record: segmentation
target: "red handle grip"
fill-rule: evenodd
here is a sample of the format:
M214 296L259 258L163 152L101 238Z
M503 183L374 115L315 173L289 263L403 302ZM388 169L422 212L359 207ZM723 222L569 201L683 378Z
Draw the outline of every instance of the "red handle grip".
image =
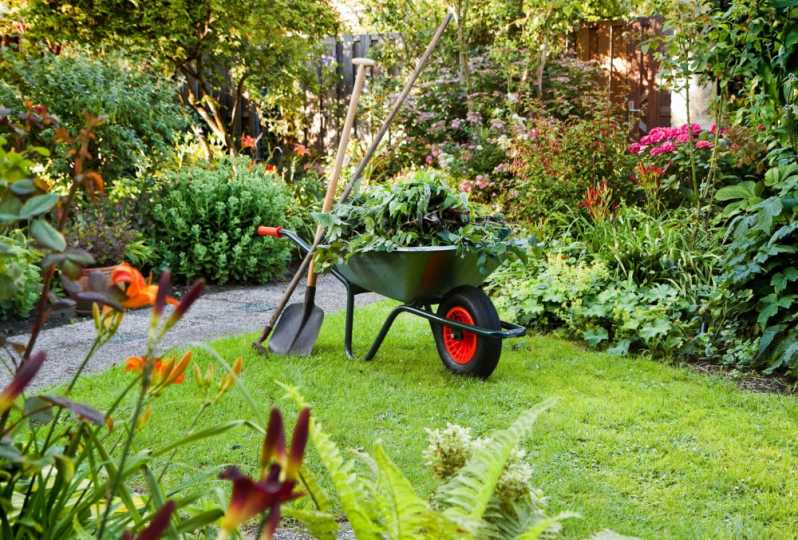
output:
M268 236L276 238L283 238L281 233L282 227L275 227L259 226L257 229L257 234L260 236Z

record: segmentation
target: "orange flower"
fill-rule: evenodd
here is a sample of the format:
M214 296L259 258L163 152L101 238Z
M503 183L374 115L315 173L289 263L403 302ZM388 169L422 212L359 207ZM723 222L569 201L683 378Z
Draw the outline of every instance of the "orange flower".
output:
M129 372L141 372L144 367L145 361L144 357L140 356L132 356L127 359L126 364L125 370Z
M170 358L155 358L152 366L153 372L153 382L151 393L157 394L167 386L174 384L182 384L185 379L185 373L192 356L192 351L187 351L180 360L176 361ZM135 372L139 372L143 371L146 364L146 359L141 356L130 356L126 362L126 371Z
M308 151L307 147L305 145L301 144L295 144L294 149L294 154L300 157L307 155Z
M266 164L265 167L266 172L270 174L274 174L277 172L277 168L276 165L272 164Z
M191 360L192 352L188 350L178 362L171 359L163 360L157 360L155 366L156 377L162 387L172 384L180 384L184 382L186 369Z
M135 268L126 263L122 263L114 268L112 272L112 284L119 286L126 284L124 290L126 298L121 305L126 308L138 308L154 304L158 293L158 286L151 284L150 280L145 280L141 273ZM169 296L166 301L171 304L177 304L177 300Z

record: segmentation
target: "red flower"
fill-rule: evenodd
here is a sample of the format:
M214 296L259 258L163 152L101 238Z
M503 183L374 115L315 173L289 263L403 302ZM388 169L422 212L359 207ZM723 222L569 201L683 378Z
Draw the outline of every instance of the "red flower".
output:
M249 135L242 135L240 139L240 145L242 149L251 149L257 146L258 139L255 138Z
M276 165L272 164L266 164L265 167L266 172L270 174L276 174L277 170L277 169Z
M301 411L294 431L290 453L286 454L282 416L276 408L272 410L261 454L262 476L261 481L256 481L232 467L224 471L219 477L233 481L232 494L228 508L221 522L222 529L227 532L231 532L239 528L243 523L262 512L269 511L264 537L270 539L279 522L280 516L280 505L299 497L301 493L294 491L298 478L299 470L307 441L309 430L310 411L306 408Z

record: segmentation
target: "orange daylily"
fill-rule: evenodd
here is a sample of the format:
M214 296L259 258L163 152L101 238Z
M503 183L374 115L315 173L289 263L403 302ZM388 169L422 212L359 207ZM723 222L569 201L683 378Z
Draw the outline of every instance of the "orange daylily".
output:
M113 269L111 278L114 285L120 286L126 284L124 291L127 298L122 302L122 306L126 308L138 308L154 304L158 293L158 285L153 285L150 280L146 280L140 272L132 266L126 263L122 263ZM171 297L166 297L167 302L174 305L178 303L177 300Z
M142 371L144 367L145 361L144 357L140 356L132 356L127 359L126 364L125 370L131 372L138 372Z
M192 352L188 351L177 361L170 358L155 358L153 365L152 392L156 394L171 384L182 384L185 379L185 372L190 362L192 356ZM144 370L146 363L146 358L139 356L130 356L126 362L126 371L136 372L140 372Z

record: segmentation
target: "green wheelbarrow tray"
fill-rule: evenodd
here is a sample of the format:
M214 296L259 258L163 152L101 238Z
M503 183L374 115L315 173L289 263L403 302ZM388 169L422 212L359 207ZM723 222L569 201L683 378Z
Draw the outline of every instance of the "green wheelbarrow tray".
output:
M421 303L435 304L456 288L468 285L477 287L482 284L501 262L498 257L482 254L473 250L458 255L456 246L433 246L429 247L401 248L390 252L369 252L355 255L345 262L337 264L335 268L346 280L364 290L371 291L408 304Z
M345 351L350 358L356 358L351 348L354 320L355 296L367 292L374 292L403 303L391 311L363 360L372 360L397 316L405 311L429 320L434 333L448 332L449 342L455 343L472 333L493 343L504 339L523 336L526 331L525 327L499 320L492 303L481 291L476 291L484 297L482 308L494 312L494 327L486 328L462 319L441 316L433 311L432 306L445 304L461 290L478 288L502 261L498 256L474 250L459 254L456 246L447 245L398 249L390 252L370 252L354 255L345 262L338 263L329 272L346 287L347 299L346 322L344 340ZM312 247L293 231L273 226L267 235L277 238L287 237L305 253ZM499 352L494 351L495 361L498 361ZM488 376L492 368L479 376Z

